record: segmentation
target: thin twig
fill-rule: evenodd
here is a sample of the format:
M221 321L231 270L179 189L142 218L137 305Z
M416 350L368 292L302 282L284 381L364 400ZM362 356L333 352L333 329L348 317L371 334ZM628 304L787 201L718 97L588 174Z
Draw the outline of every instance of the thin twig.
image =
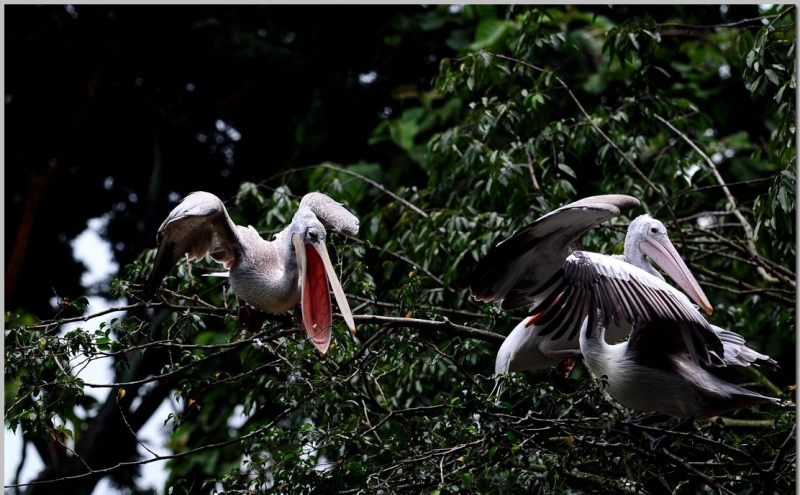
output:
M133 304L109 308L90 315L54 320L48 320L43 323L25 326L26 328L35 329L57 327L68 323L81 322L87 322L92 319L112 313L117 312L126 311L138 308L161 308L192 311L201 313L218 315L235 314L235 311L229 310L222 308L208 308L200 306L187 306L175 305L164 303L152 303L138 302Z
M442 307L438 306L426 306L433 310L441 312L476 318L482 318L487 316L481 313ZM399 304L382 301L378 301L366 297L348 294L348 298L350 298L361 301L367 305L371 304L380 307L395 308Z
M142 442L137 435L129 423L124 411L120 403L120 397L121 393L119 391L115 397L119 413L123 420L123 421L139 445L140 445L152 455L156 458L160 458L161 456L153 451ZM86 467L88 468L88 464Z
M107 468L92 470L81 474L63 477L50 480L32 481L28 483L5 485L5 488L14 488L28 486L62 482L102 474L107 474L124 467L133 466L139 466L153 462L178 459L196 454L203 451L215 449L239 443L245 440L261 435L266 431L273 427L281 420L294 410L292 408L288 408L276 416L270 423L258 429L239 437L217 443L204 445L187 451L175 454L161 456L154 458L135 461L120 462L113 466Z
M375 187L411 209L420 215L427 218L428 214L408 201L400 197L386 188L386 187L358 173L329 164L325 163L319 166L335 171L347 174L357 178Z
M416 267L439 284L441 286L451 292L455 293L457 291L444 283L440 278L436 276L427 269L410 259L398 253L394 252L390 250L386 250L387 253L407 263L412 266Z
M758 23L755 27L763 27L761 22L766 19L773 19L781 17L784 13L758 17L738 20L733 22L708 25L695 25L679 23L664 23L655 25L659 28L676 28L704 30L722 28L727 28L754 23Z
M786 438L779 448L779 450L770 467L767 471L770 472L774 472L779 463L781 458L785 455L786 451L790 445L790 441L794 436L796 432L796 428L791 428Z
M442 321L425 320L413 318L407 318L389 317L374 315L353 315L354 321L360 321L366 323L392 323L392 326L407 327L421 329L428 329L450 333L478 339L489 342L501 343L506 339L502 335L487 331L455 324L448 320Z
M699 477L711 488L716 490L720 493L724 493L728 495L735 495L735 493L720 485L707 475L699 471L685 460L674 454L665 448L662 448L661 451L676 462Z

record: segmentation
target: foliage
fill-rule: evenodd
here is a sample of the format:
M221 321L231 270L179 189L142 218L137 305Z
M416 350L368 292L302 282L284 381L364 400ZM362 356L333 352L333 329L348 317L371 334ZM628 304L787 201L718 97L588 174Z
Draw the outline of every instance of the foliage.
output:
M166 395L176 398L181 410L161 420L170 427L169 493L316 492L339 493L791 493L796 472L794 409L761 406L679 432L669 431L678 421L625 410L610 401L581 365L566 377L557 370L493 377L494 354L504 335L525 312L506 313L471 299L464 278L490 247L544 213L585 195L618 192L640 197L644 211L662 219L715 307L714 323L742 334L753 348L768 353L782 365L778 371L724 369L726 378L764 393L792 399L795 373L795 265L795 214L795 8L786 4L761 13L731 5L720 20L720 7L651 7L642 11L586 6L470 6L457 10L443 5L395 15L383 41L388 47L414 36L427 36L432 54L448 51L430 88L399 84L390 90L404 103L372 128L368 147L392 151L385 162L367 154L349 162L324 161L282 170L259 182L244 182L227 205L235 223L252 224L266 237L283 228L305 191L322 190L360 216L361 230L354 240L329 234L329 248L354 311L359 333L352 339L340 319L335 320L333 348L322 358L305 339L293 314L270 316L258 334L248 334L235 320L237 302L222 280L201 275L220 270L213 262L181 263L167 278L156 302L141 301L141 285L152 265L155 249L146 250L110 285L116 297L126 297L125 316L95 329L91 318L62 316L34 323L24 311L10 311L6 318L6 350L7 426L67 447L44 480L80 475L57 488L67 493L109 474L135 492L137 431ZM629 218L619 218L585 236L586 249L618 253ZM78 374L88 361L114 362L114 384L86 384ZM86 399L85 387L110 388L109 402L101 405ZM308 121L296 132L298 146L313 141ZM661 450L650 449L650 440L665 434L672 442ZM254 39L239 39L240 56L259 47ZM82 328L61 335L59 324L86 321ZM26 494L53 486L29 485ZM97 440L106 434L120 443Z

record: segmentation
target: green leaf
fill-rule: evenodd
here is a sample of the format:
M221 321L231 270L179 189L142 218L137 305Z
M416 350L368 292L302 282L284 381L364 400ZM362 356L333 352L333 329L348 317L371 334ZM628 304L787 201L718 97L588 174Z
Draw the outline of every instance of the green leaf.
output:
M781 186L778 191L778 195L777 195L779 203L783 211L787 213L791 213L792 207L789 198L789 196L786 188Z
M637 51L640 49L639 43L638 42L634 33L628 33L628 36L631 42Z
M746 60L746 65L751 69L756 61L757 54L755 50L751 50L747 53Z
M480 22L476 30L475 40L470 46L471 50L476 51L485 49L493 51L502 40L507 31L509 26L507 21L496 19L486 19Z
M558 163L557 166L558 168L573 178L577 179L577 176L573 169L567 165L562 163Z
M777 86L781 85L780 84L780 80L778 76L774 71L770 69L766 69L764 72L765 76L774 84Z
M781 86L781 87L774 98L775 101L779 103L782 101L783 94L785 90L789 85L788 83Z
M752 83L750 87L750 93L755 94L762 80L762 76L758 76Z
M744 29L739 31L736 41L736 47L739 55L743 57L748 56L754 45L754 38L752 34L748 30ZM749 62L747 66L752 66Z

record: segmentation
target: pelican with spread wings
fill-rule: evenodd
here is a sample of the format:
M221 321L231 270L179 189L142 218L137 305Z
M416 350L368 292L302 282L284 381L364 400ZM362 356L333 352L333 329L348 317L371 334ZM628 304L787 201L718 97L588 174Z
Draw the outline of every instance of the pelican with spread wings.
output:
M329 283L350 332L355 332L355 324L344 292L334 270L326 248L326 226L343 235L355 236L359 229L359 220L341 205L322 193L310 193L304 196L290 224L276 235L272 241L264 240L252 226L245 227L233 224L222 201L216 196L207 192L194 192L186 197L169 215L159 228L157 236L158 249L152 274L146 286L146 298L151 298L165 276L185 254L190 261L202 259L206 254L229 270L230 285L238 298L262 311L275 314L284 312L300 303L304 328L315 347L324 354L330 345L332 316Z

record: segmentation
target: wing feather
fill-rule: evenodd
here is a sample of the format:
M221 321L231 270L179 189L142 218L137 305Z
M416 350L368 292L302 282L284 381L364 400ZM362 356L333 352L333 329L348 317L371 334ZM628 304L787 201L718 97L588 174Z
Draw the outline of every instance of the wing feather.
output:
M670 327L680 328L680 335L676 337L698 363L711 364L713 352L720 356L724 355L722 343L705 319L682 293L664 281L632 265L606 255L576 251L567 258L558 273L562 280L550 282L561 288L561 300L550 297L545 300L547 307L542 304L534 306L533 312L546 309L548 313L536 322L544 335L554 332L553 339L573 339L576 335L570 331L574 322L581 323L588 316L601 318L601 323L607 328L612 320L617 326L623 319L634 326L630 337L649 342L645 334L666 325L650 325L651 322L665 321L678 323Z
M777 362L772 359L768 356L760 353L748 347L744 338L740 335L734 332L712 325L712 328L722 343L724 350L724 355L716 365L721 366L736 365L740 366L761 365L765 365L774 368L778 367ZM718 357L715 352L713 357Z
M589 197L566 205L543 216L498 244L481 259L469 277L470 292L475 299L487 302L501 299L503 309L508 310L536 303L541 299L537 296L539 287L556 272L571 251L570 245L587 231L605 221L638 206L640 202L634 197L622 195L603 195Z
M313 192L305 195L301 200L298 210L305 208L309 209L323 224L326 228L330 228L339 233L348 236L353 236L357 235L360 227L358 218L353 215L339 203L323 193Z
M222 201L215 195L205 192L194 192L185 197L171 212L159 228L156 236L158 248L152 274L145 287L145 299L151 299L158 286L166 275L185 254L191 260L198 260L209 254L228 270L241 251L241 246L237 233L237 226L232 222Z

